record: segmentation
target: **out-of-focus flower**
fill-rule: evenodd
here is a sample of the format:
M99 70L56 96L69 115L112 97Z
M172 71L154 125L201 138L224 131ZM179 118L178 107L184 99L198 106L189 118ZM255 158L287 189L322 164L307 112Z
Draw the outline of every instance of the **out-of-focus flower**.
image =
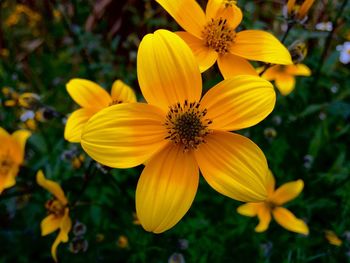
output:
M311 168L314 161L314 157L311 155L305 155L303 159L304 163L304 167L307 169L310 169Z
M307 15L315 0L288 0L287 5L287 7L288 17L293 20L296 20L303 23L307 17Z
M102 234L100 233L96 235L96 242L102 242L105 238L106 237Z
M281 94L285 96L290 94L294 90L296 81L295 76L311 76L311 71L306 65L302 64L296 64L294 65L276 65L269 68L263 73L262 77L267 80L271 81L274 80L277 87ZM262 68L258 68L256 71L261 72Z
M263 201L267 195L265 186L268 170L265 157L261 149L246 137L229 132L253 126L263 120L273 109L275 102L275 93L270 82L255 76L238 76L222 81L206 93L201 100L202 86L201 75L195 58L191 50L179 36L166 30L158 30L153 34L149 34L144 37L139 46L137 68L139 84L144 97L148 103L125 103L106 108L95 115L85 125L81 142L83 149L95 160L110 167L127 168L146 164L136 188L136 210L140 221L145 230L157 233L163 232L174 226L185 214L191 206L197 191L199 179L199 168L207 182L218 192L233 199L248 201Z
M309 231L308 227L305 222L300 219L296 218L291 212L282 206L282 205L291 200L295 198L300 194L302 190L304 185L303 181L299 179L299 180L287 183L275 190L275 180L271 172L269 174L268 187L267 185L268 197L264 202L243 204L237 208L237 212L242 215L252 217L257 216L259 219L259 223L254 230L257 232L263 232L267 230L271 219L271 213L278 224L279 224L287 230L306 235L308 235Z
M129 245L128 238L126 236L122 235L121 234L118 238L117 242L117 246L121 248L127 248Z
M84 237L80 236L75 236L71 241L69 244L69 251L75 254L79 253L80 252L86 252L88 248L88 242Z
M337 46L337 49L340 53L339 61L344 64L348 64L350 61L350 42L345 42L344 44L340 45Z
M82 107L71 114L66 123L64 134L65 139L71 142L80 142L81 137L81 133L86 122L95 114L101 110L112 105L123 103L136 102L136 96L133 90L127 85L120 80L117 80L113 83L110 96L107 91L97 84L91 81L84 79L72 79L67 83L66 87L69 94L76 103Z
M200 67L200 71L203 72L209 68L217 61L220 70L225 79L237 75L256 75L254 69L248 60L262 61L267 63L288 65L292 63L289 53L280 41L271 34L267 32L259 30L247 30L236 32L237 28L241 22L243 16L240 8L235 5L237 1L223 0L208 0L205 14L196 0L156 0L177 22L185 31L176 32L189 46L192 50Z
M68 242L68 234L72 227L72 223L69 214L68 201L62 189L59 184L53 181L46 179L42 171L39 170L36 177L37 183L52 194L55 198L46 202L45 206L49 214L49 215L42 220L41 225L41 235L44 236L50 234L55 231L59 229L59 233L56 238L51 248L51 254L54 260L57 262L57 247L62 241L63 243Z
M264 130L264 136L268 139L272 139L276 137L277 135L277 133L275 129L270 127L265 129Z
M85 224L82 223L78 221L74 223L73 230L72 231L75 236L81 236L85 234L87 229Z
M23 163L25 154L25 145L27 140L31 134L28 130L18 130L10 135L6 130L0 127L0 141L1 145L0 150L0 195L4 189L9 188L15 185L16 181L15 179L18 173L20 165Z
M307 47L304 41L296 40L288 47L288 49L291 55L293 63L296 64L301 63L305 58L307 54Z
M5 100L3 104L3 105L7 107L13 107L17 105L18 101L19 94L12 88L8 87L4 87L3 86L2 91L3 96L4 94Z
M185 250L188 249L189 245L189 241L186 239L179 239L178 241L178 245L181 250Z
M37 26L37 25L41 20L41 15L38 13L34 11L25 5L21 4L16 4L16 5L13 11L10 15L5 21L5 26L10 27L17 25L20 21L23 14L27 19L27 25L32 28Z
M75 169L79 169L83 164L85 160L85 154L79 152L78 148L74 147L74 148L67 150L62 153L61 157L63 160L71 162L73 168Z
M1 49L0 50L0 57L5 57L5 58L9 56L10 53L8 49L4 48L3 48Z
M321 22L316 24L315 27L316 30L325 31L329 31L329 32L333 30L333 25L331 21L327 22Z
M174 253L169 257L168 262L169 263L185 263L185 260L183 254L179 253Z
M326 230L325 233L325 238L328 240L329 244L337 246L341 246L342 245L342 241L334 232L330 230Z

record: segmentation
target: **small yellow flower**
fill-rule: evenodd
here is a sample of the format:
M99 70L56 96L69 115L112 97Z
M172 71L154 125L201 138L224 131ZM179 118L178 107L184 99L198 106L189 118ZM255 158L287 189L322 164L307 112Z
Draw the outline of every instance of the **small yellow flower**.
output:
M342 245L342 241L333 231L327 230L325 232L325 237L331 245L340 246Z
M59 229L59 233L54 242L51 248L51 254L54 260L57 262L57 253L56 253L58 245L62 242L68 242L68 234L72 227L72 223L69 214L68 201L61 187L56 182L46 179L42 171L39 170L36 178L39 185L48 191L53 194L54 198L46 202L45 206L47 210L49 215L42 220L41 225L41 235L44 236L50 234L55 231Z
M305 222L300 219L296 218L291 212L282 206L282 205L298 196L302 190L304 185L303 181L299 179L299 180L287 183L275 190L275 180L271 172L269 172L267 189L268 195L267 199L263 202L253 203L247 203L242 205L237 208L237 212L242 215L252 217L257 216L259 219L259 223L254 230L257 232L262 232L266 231L268 227L271 220L271 213L277 222L277 223L286 229L290 231L306 235L308 235L309 231L308 227Z
M24 130L17 130L11 135L4 129L0 127L0 140L1 144L0 151L0 194L5 190L3 189L9 188L15 185L16 181L15 179L18 173L20 165L23 163L25 154L25 144L28 138L32 134L28 131Z
M313 4L315 0L306 0L302 1L294 0L288 0L287 5L288 16L292 19L296 19L300 21L303 21L306 17L307 14L309 10ZM302 5L298 4L298 2L302 2Z
M136 102L136 96L133 90L127 85L120 80L117 80L113 83L110 96L107 91L97 84L91 81L83 79L72 79L66 84L67 91L75 102L82 107L71 114L68 119L65 128L64 135L65 139L71 142L80 142L82 129L86 122L95 114L101 110L112 105L121 103Z
M118 247L123 248L127 248L129 245L128 238L125 236L124 235L120 235L118 238L117 245Z
M271 67L266 70L262 76L265 79L270 81L274 80L276 86L282 95L286 96L290 94L294 90L296 81L295 76L311 76L311 71L306 65L302 64L296 64L294 65L276 65ZM261 67L258 72L262 70Z
M236 32L236 29L241 22L243 16L241 10L236 5L236 1L224 0L208 0L205 14L196 0L156 0L177 22L185 31L177 32L178 35L187 43L194 53L202 73L213 65L217 61L220 70L225 79L237 75L243 75L245 74L256 75L254 68L247 60L253 60L276 64L292 64L291 58L287 49L272 34L259 30L247 30Z
M148 103L131 103L115 105L102 110L91 118L85 125L81 142L83 148L91 157L100 163L114 168L130 168L145 163L145 167L138 182L136 193L136 211L141 224L147 231L159 233L171 228L183 217L190 207L196 194L199 180L199 168L208 183L221 194L238 200L253 201L265 200L267 194L265 186L268 169L264 153L251 140L229 131L250 127L260 122L272 111L275 103L275 93L270 82L258 77L249 75L235 77L221 82L207 92L201 100L202 86L201 74L192 51L179 36L166 30L159 30L152 34L146 35L141 42L138 50L137 69L139 84L143 95Z

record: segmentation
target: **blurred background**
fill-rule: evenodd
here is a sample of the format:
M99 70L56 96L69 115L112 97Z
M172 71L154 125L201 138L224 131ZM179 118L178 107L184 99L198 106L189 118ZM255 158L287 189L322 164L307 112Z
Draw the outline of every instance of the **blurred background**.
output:
M350 103L349 64L346 60L345 42L350 42L350 7L348 1L329 0L316 0L305 23L293 26L283 43L287 46L298 40L305 42L308 49L304 62L312 71L311 77L297 77L296 89L289 96L278 95L275 109L269 117L257 126L238 132L251 138L264 152L278 185L301 178L305 183L304 193L286 206L298 217L306 221L311 233L305 236L289 232L273 222L265 233L253 232L258 220L238 215L235 209L241 204L214 192L202 178L194 203L188 213L174 228L160 235L145 232L138 223L135 214L134 196L137 181L143 167L121 170L97 166L95 175L91 178L86 172L91 162L78 144L70 144L62 138L66 116L78 107L66 92L65 84L72 78L85 78L98 83L109 91L114 80L121 79L137 92L139 101L143 100L138 85L136 73L137 48L143 36L158 29L181 30L175 22L154 0L73 0L69 1L49 0L0 0L0 7L0 126L11 132L21 128L31 129L33 133L26 147L26 160L18 175L16 186L5 191L0 195L0 262L51 262L50 249L56 235L41 237L40 222L46 215L44 204L49 194L35 183L35 173L42 168L47 177L59 182L70 200L77 201L77 206L70 212L74 227L70 234L69 242L58 246L58 258L62 262L284 262L350 262ZM243 11L244 17L239 29L264 29L281 40L288 26L283 12L286 1L249 1L239 0L238 5ZM223 79L216 66L203 74L204 88L209 88ZM17 99L25 92L35 93L39 96L25 106ZM330 229L343 242L339 245L331 245L325 234ZM198 1L205 9L206 1Z

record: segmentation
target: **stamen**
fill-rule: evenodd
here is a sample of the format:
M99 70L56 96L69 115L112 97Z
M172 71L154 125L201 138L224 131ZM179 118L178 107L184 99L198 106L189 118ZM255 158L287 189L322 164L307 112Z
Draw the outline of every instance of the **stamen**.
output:
M206 116L207 110L205 109L201 109L199 103L195 102L188 102L186 99L183 104L178 103L170 107L164 124L168 131L168 136L164 139L168 139L172 141L176 144L181 144L185 152L190 150L197 149L200 144L205 142L204 137L212 131L207 127L213 122L209 119L204 119L205 114Z
M202 35L206 45L207 46L213 49L221 55L226 54L229 50L231 46L234 41L235 35L235 31L227 25L227 20L223 18L220 17L219 19L213 19L205 26L203 32L202 30Z
M47 210L49 214L53 214L57 216L60 216L64 214L64 211L66 206L62 204L59 200L55 199L53 199L46 202L45 207Z

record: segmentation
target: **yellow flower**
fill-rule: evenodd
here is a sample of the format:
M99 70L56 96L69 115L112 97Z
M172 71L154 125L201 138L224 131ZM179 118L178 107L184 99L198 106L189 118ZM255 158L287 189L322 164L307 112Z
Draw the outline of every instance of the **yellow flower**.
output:
M118 238L117 242L117 246L121 248L128 248L129 244L128 239L126 236L122 235L121 234Z
M217 61L220 70L225 79L237 75L249 74L256 75L254 68L247 60L253 60L276 64L292 64L291 58L287 49L271 34L260 30L247 30L235 32L242 19L242 12L236 5L236 1L224 0L209 0L206 9L206 14L201 8L195 0L156 0L177 22L186 32L182 31L177 33L190 47L194 53L202 73L209 68Z
M280 92L284 96L289 94L294 90L295 86L295 76L309 76L311 75L311 71L306 65L302 64L297 64L293 65L276 65L271 67L266 70L262 76L265 79L270 81L274 80L276 86ZM262 68L261 67L258 71L258 72L262 70Z
M175 34L165 30L159 30L152 34L146 35L140 43L137 60L137 70L139 83L142 93L148 104L142 103L121 104L106 108L93 116L85 126L82 136L82 147L93 159L107 166L118 168L130 168L145 163L145 167L138 182L136 193L136 211L141 224L147 231L159 233L171 228L181 219L188 210L196 194L199 178L199 167L206 181L216 190L222 194L238 200L247 200L254 201L266 199L266 184L267 164L263 152L250 140L240 135L228 132L252 126L264 119L273 109L275 102L275 93L270 82L254 76L238 76L221 82L207 92L201 100L202 86L201 75L193 53L183 40Z
M333 231L327 230L325 232L325 237L331 245L340 246L342 245L342 240L340 239L339 238Z
M303 181L299 179L299 180L287 183L275 190L275 180L271 172L269 172L268 179L267 189L268 195L267 199L263 202L243 204L237 208L237 212L242 215L252 217L257 216L259 219L259 223L254 230L257 232L262 232L266 231L268 227L271 220L271 213L278 224L279 224L287 230L306 235L308 235L309 231L308 227L305 222L300 219L296 218L291 212L282 206L282 205L291 200L297 197L303 189L304 185Z
M287 9L289 17L293 18L291 19L296 19L301 21L304 20L309 10L313 4L315 0L308 0L302 1L292 0L288 0L287 5ZM302 2L302 4L300 5L295 2Z
M51 254L54 260L57 262L57 255L56 253L58 245L62 242L64 243L68 241L68 234L71 230L72 224L69 214L68 201L61 187L56 182L46 179L42 171L39 170L36 178L39 185L54 195L54 199L52 199L46 202L45 206L49 214L49 215L42 220L41 225L41 235L44 236L50 234L55 231L59 229L59 233L54 242L51 248Z
M19 170L19 166L23 163L25 154L25 144L28 138L32 134L28 131L24 130L17 130L11 135L4 129L0 127L0 140L1 144L0 151L0 195L4 189L9 188L15 185L16 181L15 179L17 175Z
M67 91L75 102L82 107L71 114L66 123L64 134L65 139L71 142L80 142L82 129L86 122L96 113L104 108L108 107L115 104L130 102L136 102L136 96L133 90L127 85L118 79L113 83L110 96L107 91L97 84L91 81L83 79L72 79L66 84Z

